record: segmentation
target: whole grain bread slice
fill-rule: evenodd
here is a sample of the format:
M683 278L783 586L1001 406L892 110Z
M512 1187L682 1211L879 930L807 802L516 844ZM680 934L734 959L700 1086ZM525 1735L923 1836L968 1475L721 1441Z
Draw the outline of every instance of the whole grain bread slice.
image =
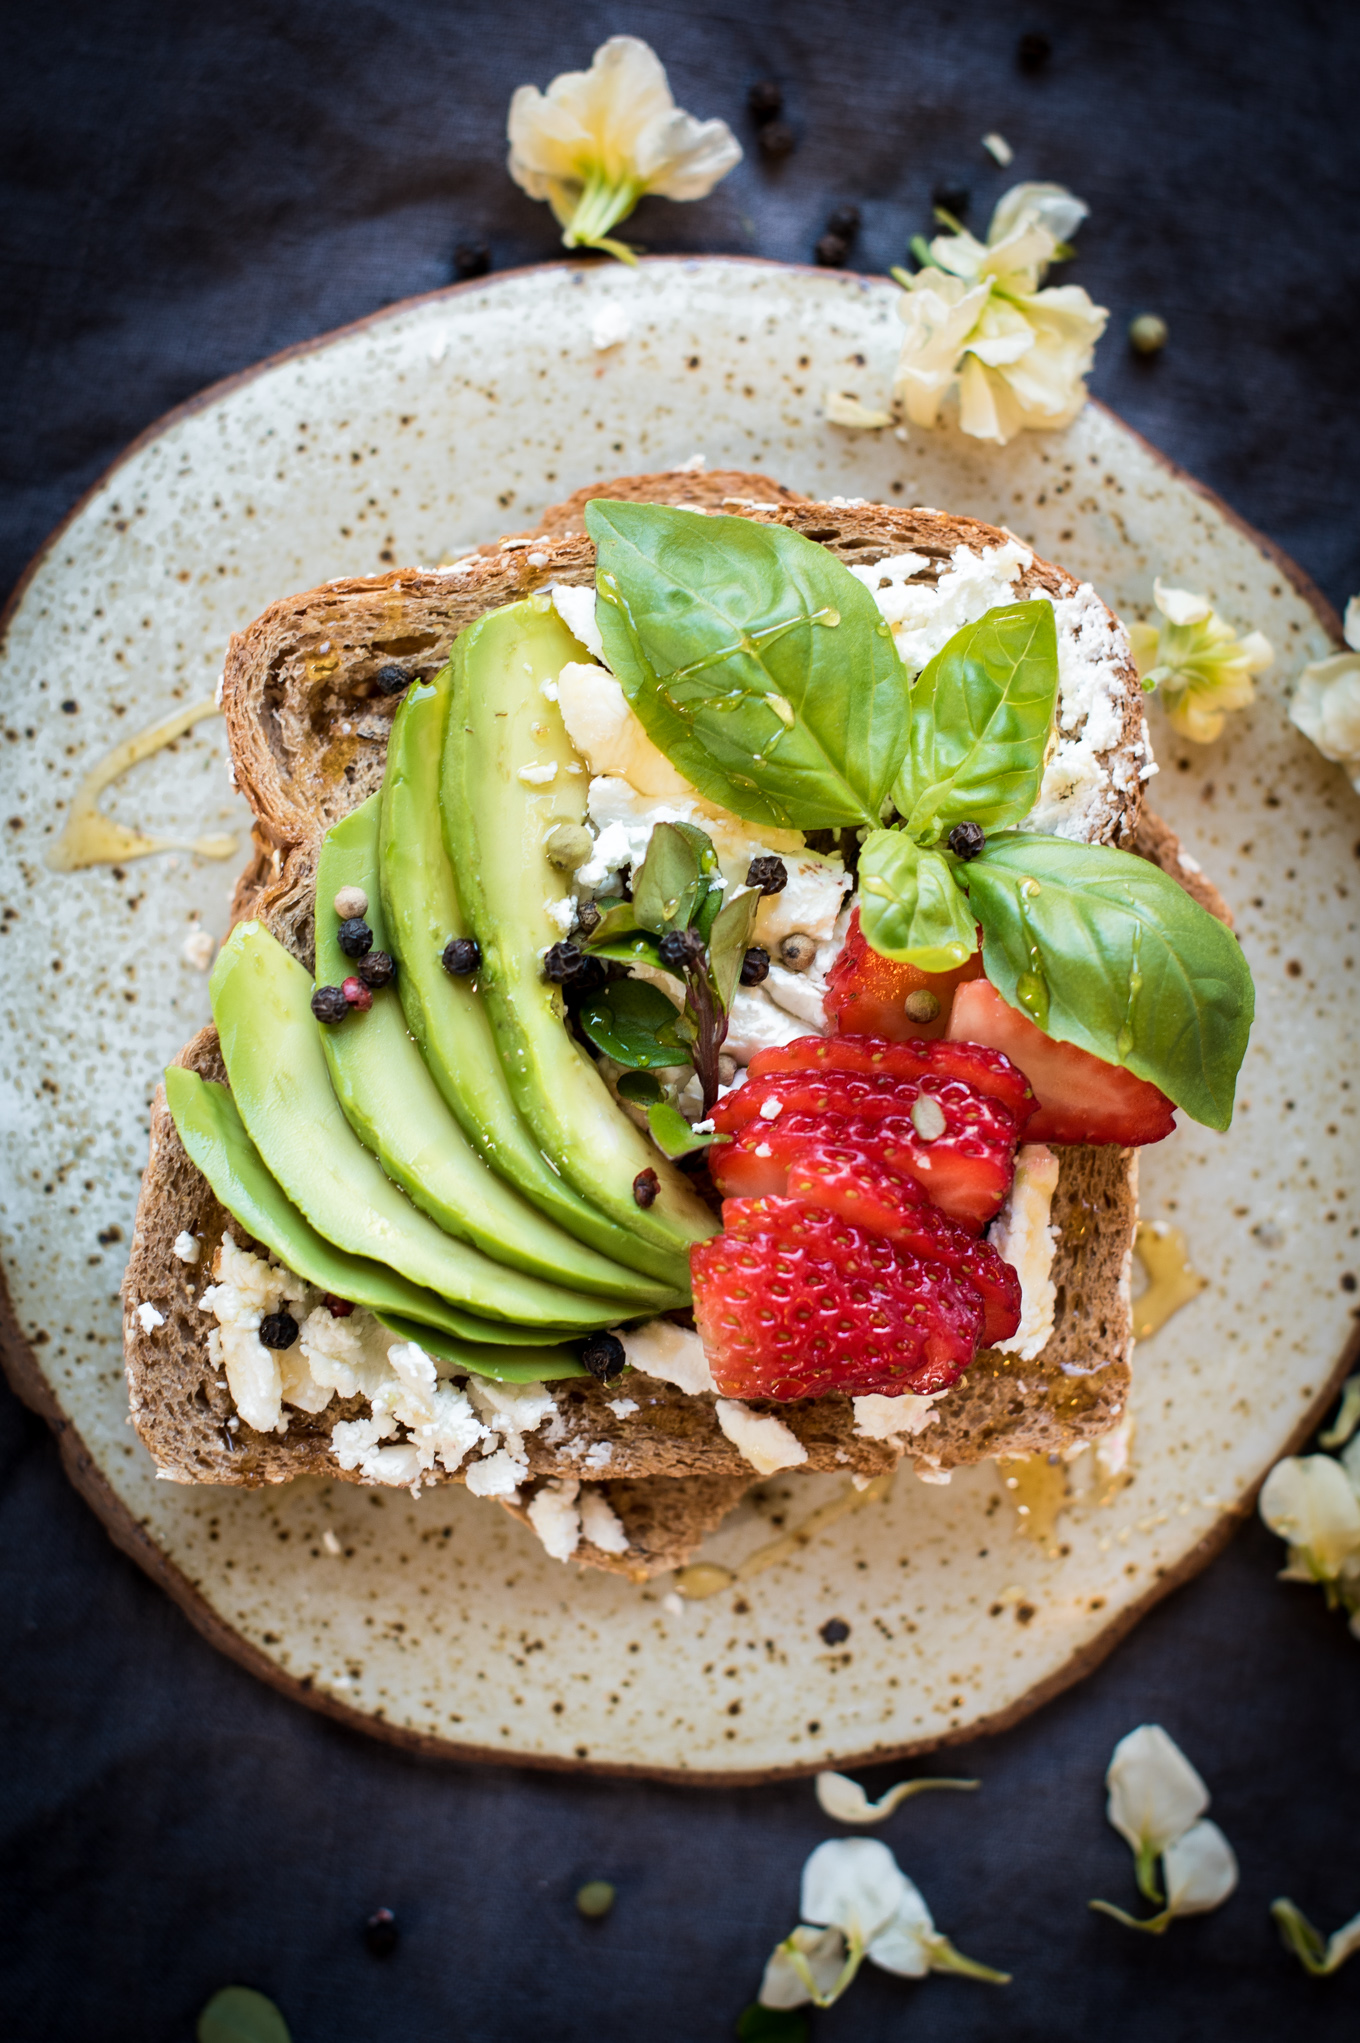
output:
M339 580L273 605L229 646L222 693L235 777L255 814L254 855L236 890L235 916L256 915L310 968L315 864L324 831L380 786L394 705L377 676L396 663L413 679L437 673L458 633L482 614L558 581L577 585L593 578L593 551L583 531L584 504L596 495L691 504L792 527L857 566L913 551L926 559L922 580L939 575L960 543L976 549L1008 540L1002 529L930 510L807 501L764 476L680 470L592 485L545 513L536 531L512 536L448 566ZM175 1480L256 1486L314 1472L350 1480L329 1449L332 1426L363 1411L360 1401L335 1401L320 1415L291 1411L286 1435L257 1434L238 1419L207 1358L208 1317L196 1306L224 1232L251 1246L187 1157L159 1092L152 1108L150 1155L125 1284L125 1349L134 1423L165 1474ZM1110 1148L1065 1150L1053 1215L1063 1231L1053 1269L1059 1300L1053 1336L1034 1363L985 1351L906 1450L941 1472L989 1455L1055 1451L1105 1431L1123 1407L1129 1384L1129 1268L1136 1209L1136 1155ZM525 1441L532 1478L584 1478L603 1487L630 1536L625 1556L580 1548L577 1559L637 1575L677 1565L752 1481L752 1469L719 1428L712 1398L693 1397L642 1376L628 1387L638 1411L619 1419L600 1385L580 1380L554 1387L555 1416ZM1137 848L1189 886L1193 878L1166 826L1140 822L1142 695L1128 663L1120 735L1101 760L1118 768L1091 836ZM903 1445L859 1437L849 1400L834 1397L775 1409L806 1449L806 1469L874 1476L895 1466ZM214 1079L224 1076L214 1031L206 1029L176 1060ZM1019 585L1067 596L1078 586L1063 570L1035 558ZM172 1242L186 1230L205 1244L197 1267L177 1260ZM135 1309L151 1302L165 1321L147 1332Z

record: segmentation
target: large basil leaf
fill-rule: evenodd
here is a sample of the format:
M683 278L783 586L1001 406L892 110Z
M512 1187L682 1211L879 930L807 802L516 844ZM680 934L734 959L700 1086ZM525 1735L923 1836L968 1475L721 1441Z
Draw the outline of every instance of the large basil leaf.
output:
M644 861L634 876L632 907L638 927L657 933L685 928L708 892L708 874L717 872L717 862L710 839L692 826L661 822L652 831Z
M1032 810L1038 794L1059 683L1055 614L1049 601L1031 600L995 608L954 635L917 678L913 692L909 754L894 791L894 801L911 835L929 843L960 821L973 821L988 830L1018 823Z
M597 615L609 663L648 733L677 768L706 796L749 821L806 829L851 824L877 825L908 741L909 688L894 645L870 592L826 549L786 529L731 517L703 517L667 506L598 500L587 505L586 523L597 550Z
M976 918L955 879L950 861L938 851L924 850L902 831L879 830L867 836L859 860L860 918L865 939L882 955L932 973L954 970L977 950Z
M681 1031L681 1017L667 995L648 981L629 978L614 981L583 1001L577 1014L581 1028L594 1045L622 1066L642 1070L672 1066L688 1061L690 1049Z
M1006 999L1057 1040L1072 1042L1156 1085L1197 1121L1220 1130L1231 1123L1236 1075L1245 1052L1255 1004L1250 972L1236 938L1159 868L1132 854L1048 836L1014 832L991 838L983 855L958 870L983 931L985 974Z

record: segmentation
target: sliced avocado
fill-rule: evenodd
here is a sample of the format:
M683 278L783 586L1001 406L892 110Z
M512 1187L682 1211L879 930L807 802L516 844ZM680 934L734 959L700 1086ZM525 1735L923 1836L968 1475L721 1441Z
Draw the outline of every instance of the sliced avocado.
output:
M513 1329L467 1315L372 1260L347 1255L322 1237L293 1206L261 1160L226 1088L174 1065L165 1071L167 1103L186 1152L243 1230L303 1280L328 1293L371 1310L404 1338L420 1338L412 1329L419 1323L433 1323L441 1340L452 1336L468 1354L481 1358L498 1352L557 1356L552 1375L577 1374L579 1366L568 1348L543 1349L541 1330ZM501 1374L501 1365L480 1359L467 1365L485 1374Z
M561 1287L500 1265L443 1232L394 1185L346 1122L331 1085L317 1023L310 1010L312 982L305 970L257 921L237 924L219 954L210 985L214 1016L236 1106L265 1164L288 1196L327 1239L354 1254L371 1256L484 1318L564 1332L608 1325L619 1317L618 1300Z
M491 1348L453 1339L429 1326L388 1313L378 1315L383 1325L399 1339L413 1341L430 1356L451 1363L455 1371L466 1371L508 1382L546 1382L590 1375L570 1349L561 1347Z
M382 902L390 949L400 964L398 986L408 1026L445 1101L485 1160L540 1210L578 1240L670 1287L686 1302L690 1296L687 1255L659 1249L605 1215L552 1167L520 1115L500 1065L488 1016L475 980L451 978L439 961L450 938L470 934L439 822L440 757L452 679L446 669L435 681L411 687L397 712L389 743L382 801L380 848Z
M479 982L511 1093L550 1162L614 1221L661 1249L680 1253L719 1231L718 1222L680 1173L650 1145L613 1101L592 1060L567 1031L561 991L543 978L542 956L564 933L546 910L565 890L543 847L548 834L561 824L581 825L586 813L587 779L569 741L557 704L542 691L581 650L546 599L532 598L480 618L456 641L441 781L441 804L446 840L482 959ZM646 1209L634 1199L634 1180L645 1170L655 1171L661 1191Z
M545 1218L481 1159L450 1112L408 1030L395 986L377 990L370 1010L319 1032L333 1087L347 1120L386 1171L443 1230L478 1247L493 1260L561 1284L616 1297L620 1311L667 1308L684 1301L684 1294L647 1282L634 1271L602 1257ZM316 881L316 976L319 983L340 983L354 967L338 943L339 920L332 903L340 887L360 888L368 896L367 918L376 952L389 949L379 887L379 797L374 795L329 831L322 846Z

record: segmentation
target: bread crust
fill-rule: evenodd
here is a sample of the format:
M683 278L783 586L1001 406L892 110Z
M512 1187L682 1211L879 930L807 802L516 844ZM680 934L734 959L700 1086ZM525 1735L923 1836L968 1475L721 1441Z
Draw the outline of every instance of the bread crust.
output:
M396 662L414 679L438 673L457 635L482 614L557 582L580 585L593 579L593 550L584 534L584 506L592 496L694 504L797 530L856 566L915 551L939 574L957 546L998 546L1011 536L999 528L921 508L815 503L760 475L680 470L592 485L546 511L535 531L512 535L442 567L339 580L271 605L228 649L222 694L235 779L255 815L253 854L235 892L233 919L256 915L308 968L312 967L314 872L324 831L380 786L395 699L380 692L378 670ZM240 1421L207 1356L208 1317L197 1306L224 1231L251 1246L187 1158L159 1090L151 1114L151 1147L125 1283L125 1348L133 1421L165 1476L178 1481L256 1486L311 1472L358 1482L330 1453L332 1425L365 1409L359 1400L335 1401L319 1415L290 1410L287 1433L259 1435ZM1058 1302L1054 1334L1035 1363L985 1351L905 1450L941 1472L988 1456L1059 1451L1109 1428L1128 1397L1130 1344L1129 1264L1136 1211L1136 1156L1114 1149L1065 1149L1053 1214L1063 1230L1054 1265ZM582 1477L602 1486L629 1533L629 1553L616 1557L582 1546L578 1561L641 1577L680 1564L751 1483L753 1471L719 1429L712 1400L634 1375L627 1393L642 1409L619 1421L602 1387L582 1380L552 1387L557 1415L525 1442L532 1477ZM1220 911L1215 890L1179 864L1174 834L1141 812L1142 693L1128 664L1121 734L1105 761L1122 754L1127 766L1094 835L1139 850ZM897 1465L902 1446L858 1437L849 1399L771 1407L805 1446L808 1470L877 1475ZM207 1077L225 1077L214 1030L204 1030L175 1060ZM1079 586L1065 571L1035 557L1018 584L1063 597ZM197 1267L177 1261L171 1243L185 1229L205 1243ZM135 1309L149 1300L166 1323L146 1333ZM463 1481L438 1469L426 1481Z

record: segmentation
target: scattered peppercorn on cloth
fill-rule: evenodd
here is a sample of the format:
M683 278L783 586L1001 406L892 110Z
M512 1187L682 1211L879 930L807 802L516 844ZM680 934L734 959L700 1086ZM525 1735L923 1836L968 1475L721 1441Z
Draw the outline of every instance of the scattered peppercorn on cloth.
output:
M643 201L626 231L648 247L809 260L838 208L859 207L858 233L837 232L850 267L883 272L931 222L932 197L978 226L1017 176L1062 181L1092 206L1069 279L1112 310L1093 390L1300 560L1339 605L1359 586L1360 411L1354 401L1360 131L1352 114L1360 15L1340 2L1282 9L1259 0L976 1L949 11L918 1L752 0L742 9L432 0L232 0L190 11L162 0L70 1L11 20L0 122L4 485L0 572L6 584L104 466L164 410L264 356L488 262L498 268L562 255L553 219L506 176L504 116L513 88L583 66L607 35L627 30L655 45L681 106L730 122L746 158L703 202ZM342 2037L590 2043L645 2032L658 2043L730 2037L774 1943L794 1925L802 1860L831 1829L807 1782L723 1792L421 1763L293 1706L215 1654L107 1537L65 1481L48 1431L6 1392L0 1410L0 1854L4 1899L0 2008L15 2043L181 2043L216 1989L239 1981L273 1997L298 2043ZM981 1793L911 1801L883 1834L959 1948L1013 1974L1009 1987L866 1971L817 2035L1129 2042L1353 2036L1360 2013L1360 1964L1315 1983L1280 1946L1267 1905L1284 1893L1327 1929L1360 1908L1360 1647L1317 1595L1276 1581L1283 1548L1253 1521L1208 1570L1157 1608L1092 1677L1009 1732L927 1761L923 1770L982 1778ZM1103 1773L1116 1739L1143 1721L1162 1723L1202 1770L1242 1867L1239 1890L1220 1910L1147 1938L1087 1911L1089 1897L1131 1898L1128 1850L1104 1821ZM762 148L747 92L765 78L781 86L783 134ZM1124 342L1130 317L1151 310L1168 322L1167 348L1141 359ZM362 1925L383 1906L396 1915L396 1948L375 1956ZM572 1897L597 1879L617 1889L610 1913L587 1920ZM109 1217L96 1197L72 1221L95 1238ZM990 133L1014 151L1005 170L981 146ZM876 1792L911 1767L868 1776Z

